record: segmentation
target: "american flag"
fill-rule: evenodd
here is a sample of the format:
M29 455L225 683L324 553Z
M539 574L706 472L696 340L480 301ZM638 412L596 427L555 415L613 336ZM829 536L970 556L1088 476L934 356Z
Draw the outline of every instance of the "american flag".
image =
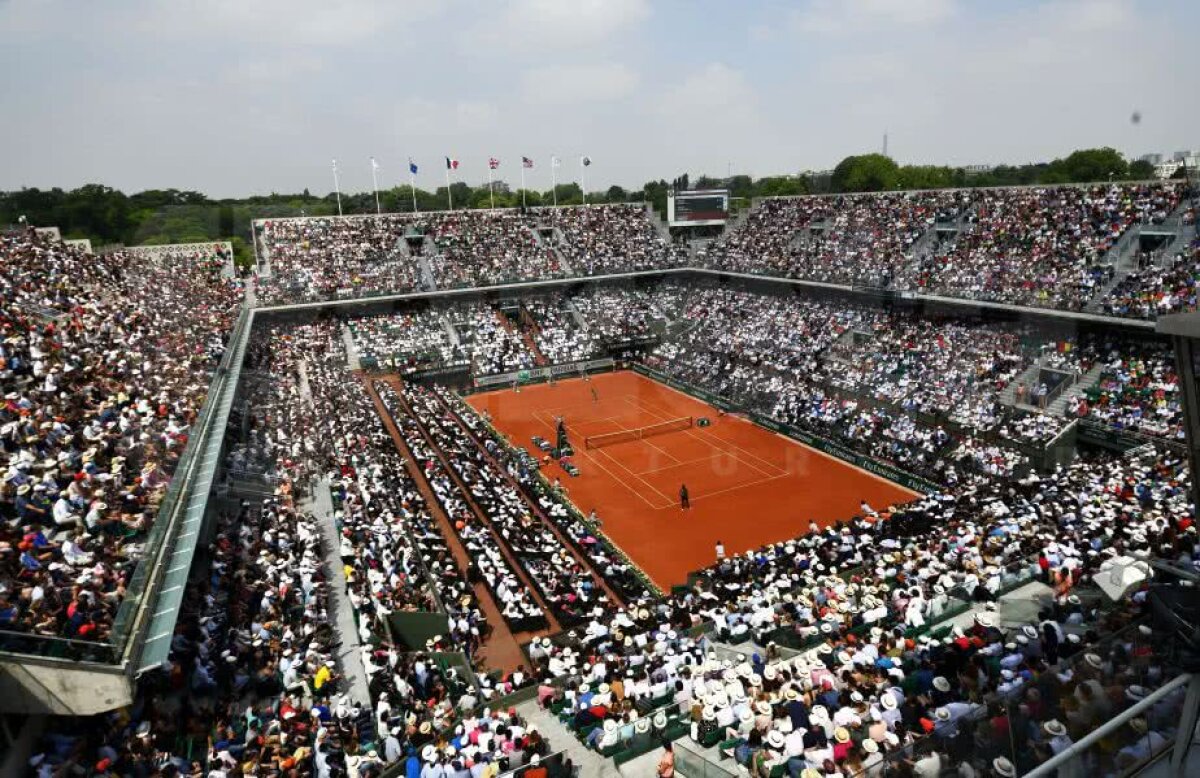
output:
M488 162L489 168L494 170L500 166L500 162L496 157L491 157Z
M534 166L533 160L527 157L522 157L523 167L528 168L533 168Z

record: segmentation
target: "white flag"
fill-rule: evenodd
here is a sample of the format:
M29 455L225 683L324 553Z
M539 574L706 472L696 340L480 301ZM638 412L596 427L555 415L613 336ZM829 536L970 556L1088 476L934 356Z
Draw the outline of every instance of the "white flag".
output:
M552 156L552 166L555 167L559 167L561 163L560 159L554 156Z

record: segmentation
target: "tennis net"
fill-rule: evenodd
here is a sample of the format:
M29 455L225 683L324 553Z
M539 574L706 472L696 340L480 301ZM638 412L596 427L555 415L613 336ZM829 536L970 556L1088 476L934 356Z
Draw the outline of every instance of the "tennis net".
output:
M584 437L585 449L593 449L612 444L641 439L647 437L664 433L686 429L693 427L693 417L687 416L637 428L609 433Z

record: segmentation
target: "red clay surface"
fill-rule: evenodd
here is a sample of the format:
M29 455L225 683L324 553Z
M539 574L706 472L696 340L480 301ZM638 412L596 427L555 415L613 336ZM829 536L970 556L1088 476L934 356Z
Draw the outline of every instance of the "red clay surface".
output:
M581 476L572 478L553 463L543 470L548 478L560 478L572 501L585 514L595 508L606 534L663 589L686 582L687 573L713 563L718 539L731 555L806 532L811 519L822 526L856 515L863 499L876 508L910 501L917 493L733 416L718 417L716 410L703 402L633 372L625 371L579 379L473 395L466 399L476 410L490 412L494 425L514 443L541 458L530 438L537 434L554 444L556 417L563 416ZM587 450L584 437L632 429L686 416L710 418L712 426L673 431ZM692 508L680 509L680 484L687 484Z

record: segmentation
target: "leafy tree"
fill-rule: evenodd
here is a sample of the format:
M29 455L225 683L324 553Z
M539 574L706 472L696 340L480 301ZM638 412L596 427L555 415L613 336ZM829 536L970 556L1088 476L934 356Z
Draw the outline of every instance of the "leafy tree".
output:
M764 197L801 195L809 193L808 183L806 179L794 176L775 176L761 179L756 183L754 196Z
M920 166L904 166L899 169L899 187L903 189L926 189L947 188L955 185L954 172L951 168L943 166L922 165Z
M1129 164L1128 178L1131 180L1149 180L1154 179L1156 175L1155 166L1146 160L1137 160Z
M548 190L543 196L543 201L547 203L553 203L555 195L557 196L557 203L560 205L582 204L582 191L578 183L573 182L557 184L553 190Z
M1128 177L1128 164L1122 155L1110 146L1104 148L1080 150L1074 152L1064 159L1052 162L1050 167L1060 182L1094 182L1112 180L1122 180Z
M834 191L845 192L862 192L883 191L895 189L900 181L899 168L893 160L880 154L868 154L847 157L833 170L831 184Z
M232 205L221 205L218 214L218 234L224 238L229 238L233 236L234 232L234 211Z
M748 175L735 175L729 179L728 184L731 197L748 198L755 196L754 185L753 179Z
M658 181L647 182L643 187L644 200L650 202L655 211L661 216L665 217L666 213L667 193L669 187L666 181L661 179Z
M628 193L621 186L613 185L606 191L606 198L609 203L617 203L626 202L629 198Z

